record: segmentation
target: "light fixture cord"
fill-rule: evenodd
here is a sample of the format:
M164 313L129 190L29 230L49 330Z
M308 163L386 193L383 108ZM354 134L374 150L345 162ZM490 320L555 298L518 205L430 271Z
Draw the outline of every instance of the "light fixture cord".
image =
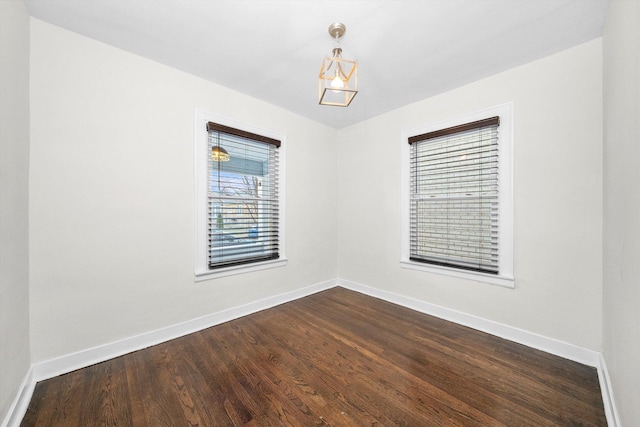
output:
M336 32L334 40L334 46L332 50L332 54L331 57L332 59L328 67L327 66L327 71L329 71L334 64L335 62L332 60L335 58L340 58L341 56L340 54L341 50L339 46L339 42L340 38ZM336 68L338 68L338 65L336 65Z
M341 54L342 50L340 47L340 42L341 36L340 38L337 31L335 34L335 40L333 52L333 58L342 58ZM336 62L336 76L343 80L344 80L345 75L339 62ZM333 60L332 63L334 62Z

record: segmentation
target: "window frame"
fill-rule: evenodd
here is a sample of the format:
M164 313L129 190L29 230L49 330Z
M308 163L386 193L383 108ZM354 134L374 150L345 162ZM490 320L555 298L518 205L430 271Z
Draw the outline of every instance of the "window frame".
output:
M286 254L285 217L286 196L285 191L286 137L284 133L251 125L225 116L200 110L195 110L195 149L194 153L195 167L195 282L238 274L285 266L287 262ZM279 217L278 223L279 257L275 259L245 264L235 265L214 269L209 269L208 212L208 136L207 125L210 121L218 124L268 138L279 140L281 144L278 150L279 161L278 176L278 195Z
M401 134L401 252L400 267L426 272L467 279L511 288L515 288L514 265L513 172L513 103L507 103L444 121L436 122L414 129L403 130ZM485 273L419 262L410 259L410 205L411 199L410 176L410 151L409 138L419 135L486 119L495 116L500 118L498 145L500 151L499 162L499 245L499 274Z

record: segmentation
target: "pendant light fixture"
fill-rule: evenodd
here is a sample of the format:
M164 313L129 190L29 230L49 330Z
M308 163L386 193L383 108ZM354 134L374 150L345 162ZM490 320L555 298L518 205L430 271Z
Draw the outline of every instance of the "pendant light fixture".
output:
M346 26L342 23L334 23L329 26L328 31L335 42L331 57L325 57L320 70L318 82L318 88L319 104L324 105L347 107L351 102L357 93L357 61L353 60L347 60L342 58L342 50L339 46L339 41L344 35L346 31Z
M220 146L220 132L217 132L217 144L212 147L211 152L211 156L214 161L221 162L225 162L230 160L230 156L226 150Z

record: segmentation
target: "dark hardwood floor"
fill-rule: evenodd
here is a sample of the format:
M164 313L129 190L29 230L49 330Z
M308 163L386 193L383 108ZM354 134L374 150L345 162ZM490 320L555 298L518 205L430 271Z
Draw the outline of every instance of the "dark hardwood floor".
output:
M21 426L303 426L606 426L596 369L341 288L336 288L114 359L38 383Z

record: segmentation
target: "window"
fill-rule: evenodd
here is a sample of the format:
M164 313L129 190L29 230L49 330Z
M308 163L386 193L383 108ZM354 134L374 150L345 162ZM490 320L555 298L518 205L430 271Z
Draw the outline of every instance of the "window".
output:
M408 218L403 228L407 234L403 241L403 266L509 286L513 286L512 189L511 158L511 104L445 123L431 126L405 134L402 142L408 145L408 154L402 159L406 163L404 176Z
M199 112L196 119L196 207L197 211L196 220L196 279L203 279L283 265L285 261L282 234L283 229L280 158L283 135L236 123L230 126L231 120ZM228 153L228 159L216 159L211 155L212 151L220 149Z

